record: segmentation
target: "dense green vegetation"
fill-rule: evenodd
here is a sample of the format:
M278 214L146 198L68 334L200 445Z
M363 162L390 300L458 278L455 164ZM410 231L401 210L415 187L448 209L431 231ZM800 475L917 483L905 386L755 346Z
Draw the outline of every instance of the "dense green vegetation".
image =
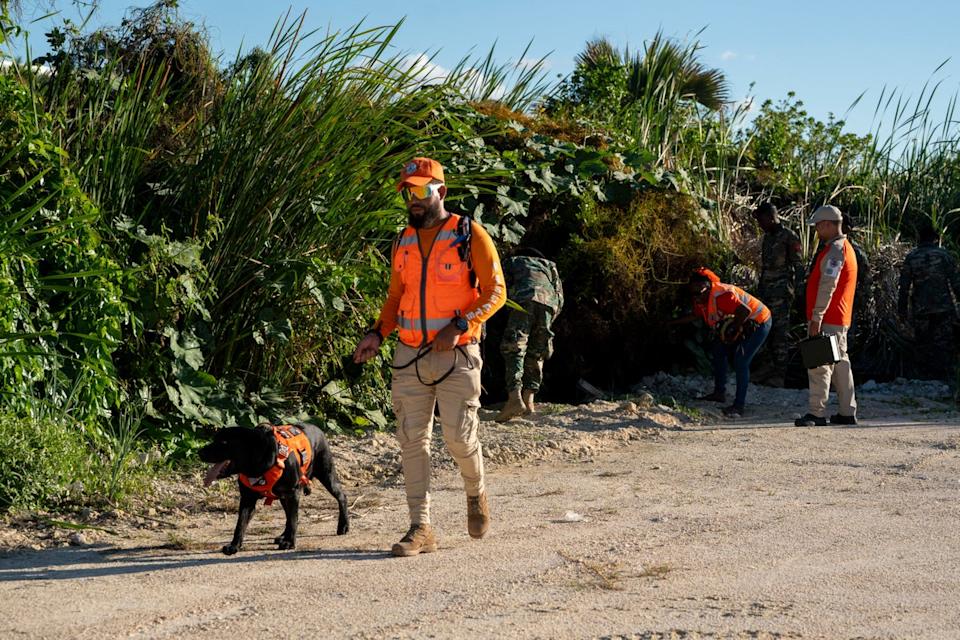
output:
M818 203L832 201L861 221L862 243L879 254L924 216L947 228L960 204L960 158L952 111L936 121L924 106L934 87L910 105L887 92L876 107L886 135L853 136L840 121L811 119L796 96L764 104L749 123L743 106L730 106L724 76L698 61L698 43L680 44L660 34L632 55L601 40L588 42L572 76L549 88L540 67L496 63L494 55L462 61L446 78L424 80L423 69L388 51L399 25L305 34L301 19L282 18L271 41L224 65L212 58L203 32L179 16L175 2L168 0L135 11L117 28L90 33L65 26L48 34L52 50L40 60L51 72L14 64L0 78L0 509L48 505L59 500L117 500L140 467L132 463L136 451L154 450L162 464L190 455L207 427L309 417L334 432L386 427L388 371L383 360L361 369L348 363L352 348L376 314L387 284L386 251L406 216L392 185L398 169L411 155L430 155L445 164L452 206L482 221L506 253L522 241L558 259L569 302L558 326L558 349L547 381L555 395L570 397L580 375L609 388L624 388L652 369L693 365L695 356L678 356L657 321L674 311L676 286L693 264L709 263L729 277L748 284L758 253L748 210L758 201L772 197L799 231L802 216ZM58 461L44 486L26 482L34 456ZM895 325L877 322L870 340L886 346L899 339ZM19 37L16 19L1 0L3 39ZM485 368L487 390L498 389L497 366Z

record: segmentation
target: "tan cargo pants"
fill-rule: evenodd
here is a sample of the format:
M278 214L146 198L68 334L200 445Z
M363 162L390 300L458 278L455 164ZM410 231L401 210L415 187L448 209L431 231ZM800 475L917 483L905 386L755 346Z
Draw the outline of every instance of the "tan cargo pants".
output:
M829 397L831 380L837 392L839 414L846 416L856 416L857 407L851 365L847 351L847 339L848 327L826 324L822 324L821 333L836 335L841 359L836 364L823 366L808 370L809 388L809 410L811 414L820 417L826 417L826 407Z
M443 437L449 451L459 467L467 496L476 496L484 491L484 472L481 446L478 437L478 416L482 361L478 344L461 346L462 351L439 352L431 351L413 365L394 371L392 383L392 399L397 421L396 435L400 445L407 500L411 524L429 523L431 463L430 451L435 404L438 404ZM417 356L417 349L398 342L393 366L402 366ZM434 387L423 384L439 379L448 371L456 359L456 366L447 378Z

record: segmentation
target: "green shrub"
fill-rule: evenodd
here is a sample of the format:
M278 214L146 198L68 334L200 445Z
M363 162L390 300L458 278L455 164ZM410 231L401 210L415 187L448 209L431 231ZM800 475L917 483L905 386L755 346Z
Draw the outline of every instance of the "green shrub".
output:
M19 78L0 73L0 302L0 405L26 411L35 397L44 397L59 406L67 399L56 390L74 388L80 396L71 400L80 421L105 415L120 402L120 390L111 356L121 341L121 328L128 319L126 303L121 297L122 270L97 231L100 213L79 187L65 151L57 143L52 121ZM82 379L85 383L77 389L74 382Z
M78 497L93 486L100 465L85 434L74 425L54 418L37 419L7 414L0 416L0 511L44 508L52 506L72 496Z

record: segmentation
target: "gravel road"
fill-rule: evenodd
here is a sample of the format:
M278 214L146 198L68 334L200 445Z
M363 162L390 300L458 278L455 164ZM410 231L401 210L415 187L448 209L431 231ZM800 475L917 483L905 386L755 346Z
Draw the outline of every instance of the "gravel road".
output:
M442 540L439 552L401 560L388 557L387 549L406 529L406 512L396 467L396 445L388 435L334 443L354 515L349 535L335 537L335 503L319 488L306 500L297 550L276 552L269 540L283 527L278 505L257 511L244 552L230 558L218 553L233 529L235 488L224 482L207 491L199 488L199 473L185 484L157 487L155 506L143 513L85 514L106 530L25 532L10 521L0 538L0 638L411 638L960 638L960 474L960 420L943 399L901 395L884 388L861 398L863 425L856 428L792 428L785 423L803 408L802 391L757 390L754 411L747 419L725 423L705 404L679 410L660 404L664 385L696 387L700 380L648 380L657 399L642 397L578 406L548 406L533 420L482 424L487 445L493 528L486 540L472 541L466 534L465 503L459 478L446 455L437 455L433 512ZM24 536L43 537L37 551L24 544ZM675 403L691 402L674 390Z

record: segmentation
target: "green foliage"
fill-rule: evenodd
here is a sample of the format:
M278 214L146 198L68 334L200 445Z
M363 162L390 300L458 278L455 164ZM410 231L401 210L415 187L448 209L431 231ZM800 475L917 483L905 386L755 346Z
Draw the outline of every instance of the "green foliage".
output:
M662 163L672 167L671 158L680 151L678 143L683 131L696 121L701 110L719 111L728 99L727 81L720 70L706 68L698 59L699 43L681 44L665 37L662 32L657 32L641 51L631 55L629 50L619 51L605 39L591 41L578 57L575 72L560 85L555 95L545 103L546 112L552 115L586 119L597 123L615 140L629 148L651 152Z
M749 131L752 140L749 146L748 158L758 170L757 179L761 186L781 196L805 191L813 191L812 200L826 201L834 195L837 187L861 177L857 172L871 143L871 136L860 136L844 131L844 121L835 119L832 115L824 123L808 115L799 99L791 91L785 100L775 103L769 100L764 102Z
M893 111L889 135L853 136L833 116L823 123L809 116L792 93L781 103L766 102L749 125L745 105L728 106L725 78L699 61L699 43L679 44L658 34L638 52L619 51L604 39L588 43L572 75L547 97L542 65L496 64L493 54L461 61L443 80L424 76L424 67L391 52L398 26L354 28L340 33L304 33L302 17L282 19L268 43L218 69L202 31L181 17L173 0L132 11L119 26L87 34L70 24L49 34L55 73L50 77L17 68L0 76L0 370L4 378L2 405L28 416L49 405L62 414L97 456L104 495L121 498L135 444L149 439L165 458L186 454L201 444L203 427L308 418L330 430L345 432L386 427L389 348L365 368L350 363L351 350L377 313L389 279L387 253L406 216L393 186L398 168L413 155L430 155L445 165L449 206L482 222L505 252L523 242L557 257L570 301L558 324L558 353L551 366L614 387L664 362L666 337L655 324L674 310L676 285L692 265L749 262L755 235L741 233L738 218L758 200L772 197L795 225L813 206L829 200L865 219L873 245L926 215L948 231L960 206L960 163L952 107L943 122L934 122L920 99L912 106L891 93L880 97L878 115ZM119 410L133 399L143 403L143 421ZM8 37L17 27L4 11L1 31Z
M83 419L106 414L120 401L120 389L112 360L129 313L121 296L123 273L96 228L101 214L81 190L68 164L68 154L54 142L52 119L32 99L26 87L15 77L0 74L0 277L0 372L3 378L3 403L21 409L36 394L58 403L65 399L59 388L73 388L73 381L81 378L87 381L76 407Z
M635 381L636 372L643 370L648 359L662 357L668 336L661 327L661 319L670 317L676 305L679 285L685 281L691 268L703 264L716 264L725 259L725 247L705 234L702 227L704 213L693 198L683 194L651 190L639 193L625 208L600 204L588 195L583 197L580 208L569 211L566 218L555 222L564 226L567 239L556 251L567 303L557 322L558 339L569 345L565 353L555 355L554 367L564 367L572 379L582 376L606 388L621 388Z
M131 458L137 449L141 434L140 429L142 414L137 407L128 405L121 409L117 418L104 432L102 436L107 445L107 459L104 464L109 472L109 479L106 483L105 498L111 502L115 502L123 495L124 483L127 478L127 470L131 462Z
M75 495L80 495L92 482L98 471L96 458L91 452L87 438L74 424L58 419L41 419L4 413L0 417L0 511L47 507Z
M19 25L14 20L10 13L11 0L0 0L0 45L2 45L8 40L19 35L20 31Z
M145 460L138 403L121 409L117 421L100 421L99 427L91 428L73 419L73 403L83 400L80 391L85 385L81 379L72 389L64 406L57 406L41 398L35 398L29 413L0 412L0 511L55 508L66 503L105 505L121 505L132 491L139 488L143 478L154 472L156 468Z

